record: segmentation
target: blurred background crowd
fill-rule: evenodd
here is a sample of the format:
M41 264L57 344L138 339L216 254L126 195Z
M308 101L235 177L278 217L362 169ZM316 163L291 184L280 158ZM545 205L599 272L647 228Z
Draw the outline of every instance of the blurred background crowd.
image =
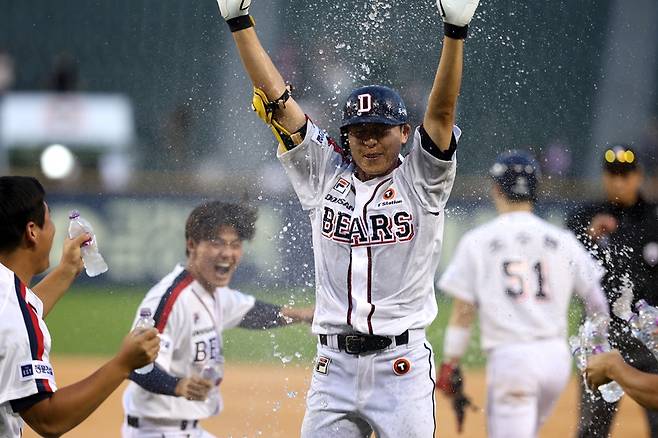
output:
M250 109L251 89L239 66L232 42L213 0L82 1L0 0L0 172L38 176L49 192L56 222L64 231L68 209L76 207L93 222L111 268L105 279L112 282L145 282L159 277L173 262L183 258L182 224L191 207L201 199L214 198L248 202L260 208L259 232L239 278L255 278L267 284L313 285L309 226L275 157L275 139ZM651 201L658 198L658 7L656 0L563 0L557 2L483 1L467 44L464 81L457 122L464 131L458 154L459 173L449 206L444 260L464 230L492 215L487 199L487 169L497 154L511 148L530 149L540 160L544 176L539 210L560 223L573 206L602 196L599 179L603 154L609 144L624 143L634 147L646 175L644 192ZM442 33L434 2L395 2L388 0L330 0L298 1L268 0L268 7L254 8L254 18L278 65L310 117L336 137L342 103L350 89L373 82L397 88L407 104L414 127L420 122L437 61Z

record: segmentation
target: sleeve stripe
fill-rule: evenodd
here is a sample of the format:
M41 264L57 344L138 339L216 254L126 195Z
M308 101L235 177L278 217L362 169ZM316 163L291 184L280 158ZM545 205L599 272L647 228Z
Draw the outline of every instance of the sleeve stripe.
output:
M163 332L167 322L170 313L176 300L181 293L194 279L186 270L183 270L176 278L161 298L154 316L155 326L161 334Z
M14 275L15 290L17 295L17 300L22 314L29 340L32 360L42 360L45 348L44 337L39 325L37 313L26 301L26 287L16 275ZM34 379L39 392L53 392L48 379Z

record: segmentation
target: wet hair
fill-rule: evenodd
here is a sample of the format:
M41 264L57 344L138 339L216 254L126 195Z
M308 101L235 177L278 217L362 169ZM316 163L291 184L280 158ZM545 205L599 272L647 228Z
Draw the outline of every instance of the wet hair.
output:
M11 252L19 246L23 237L26 225L30 222L34 222L38 227L43 227L45 222L45 207L44 202L45 192L42 186L36 178L23 176L1 176L0 181L0 230L0 252Z
M257 213L256 209L243 205L234 204L217 201L210 201L197 206L190 214L187 220L185 230L185 240L191 239L195 242L206 241L211 240L215 238L219 229L225 226L233 227L241 240L251 240L255 233L255 225L257 218Z

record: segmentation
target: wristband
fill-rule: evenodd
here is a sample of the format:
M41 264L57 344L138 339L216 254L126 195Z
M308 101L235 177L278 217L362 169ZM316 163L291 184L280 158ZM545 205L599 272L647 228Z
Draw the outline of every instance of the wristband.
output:
M251 27L255 26L255 20L249 15L243 15L228 20L226 21L229 27L231 32L235 32L241 30Z
M448 23L444 23L444 32L445 36L455 39L466 39L468 30L468 25L462 26L458 26Z
M470 327L468 328L450 325L446 329L444 341L444 360L455 359L461 358L466 352L468 345L471 331Z

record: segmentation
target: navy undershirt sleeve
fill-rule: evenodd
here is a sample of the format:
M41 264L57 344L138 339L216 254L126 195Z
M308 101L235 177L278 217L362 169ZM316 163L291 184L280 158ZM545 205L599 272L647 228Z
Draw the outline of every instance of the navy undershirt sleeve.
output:
M129 376L129 379L136 383L141 387L146 390L153 393L165 395L175 396L175 390L180 378L170 375L156 364L154 364L153 370L146 374L139 374L133 371Z
M51 392L41 392L19 399L9 401L13 411L17 413L22 412L30 408L34 405L41 401L51 397L55 393Z
M287 325L287 322L281 314L281 306L279 306L268 303L262 301L256 300L254 306L245 315L239 327L250 329L268 329L285 325Z
M424 149L433 156L438 159L446 161L451 161L455 151L457 147L457 141L455 137L454 132L451 135L451 139L449 147L446 151L442 151L434 142L425 129L423 125L419 126L419 130L421 137L421 144Z

